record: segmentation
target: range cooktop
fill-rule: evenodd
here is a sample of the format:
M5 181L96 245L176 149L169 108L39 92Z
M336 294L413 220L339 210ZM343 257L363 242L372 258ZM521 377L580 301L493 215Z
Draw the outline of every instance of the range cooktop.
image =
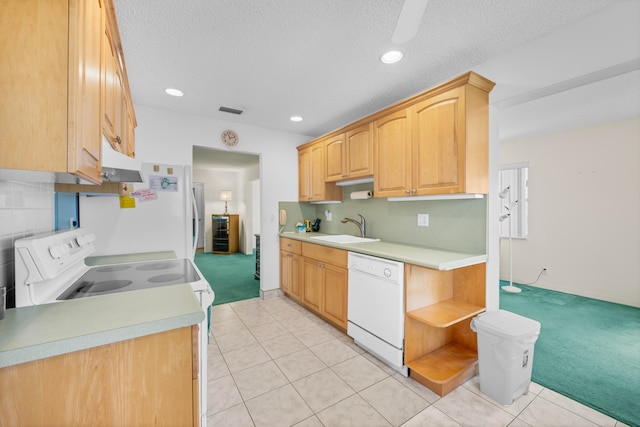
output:
M169 259L136 263L107 265L91 268L60 295L56 300L66 300L113 293L185 283L196 282L202 280L188 259Z

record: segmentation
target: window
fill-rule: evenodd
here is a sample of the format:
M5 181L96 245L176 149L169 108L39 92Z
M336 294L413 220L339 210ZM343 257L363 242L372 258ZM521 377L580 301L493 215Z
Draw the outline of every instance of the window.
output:
M499 228L500 232L500 237L509 237L509 226L511 226L511 236L514 238L528 238L528 163L516 163L502 166L499 172L499 186L501 198L500 218L501 220Z

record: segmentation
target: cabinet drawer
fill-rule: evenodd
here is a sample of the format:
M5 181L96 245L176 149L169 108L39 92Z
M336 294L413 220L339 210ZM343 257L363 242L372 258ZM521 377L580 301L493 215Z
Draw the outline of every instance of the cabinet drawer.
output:
M313 259L340 267L347 268L347 251L310 243L302 242L302 256Z
M301 254L301 246L302 242L297 240L289 239L280 237L280 249L283 250L297 254Z

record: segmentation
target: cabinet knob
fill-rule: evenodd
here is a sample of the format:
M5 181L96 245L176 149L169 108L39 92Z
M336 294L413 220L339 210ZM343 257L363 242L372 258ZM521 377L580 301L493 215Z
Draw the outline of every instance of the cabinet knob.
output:
M405 189L405 194L410 194L411 191L408 189L406 191Z
M412 189L411 192L412 193L414 194L418 192L417 191L416 189Z
M121 138L118 136L116 136L115 141L119 144L121 144Z

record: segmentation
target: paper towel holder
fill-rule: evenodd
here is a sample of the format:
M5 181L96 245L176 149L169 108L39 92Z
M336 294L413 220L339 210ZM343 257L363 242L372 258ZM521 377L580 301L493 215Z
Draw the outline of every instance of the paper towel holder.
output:
M373 191L371 190L366 190L362 191L355 191L350 193L350 199L355 200L361 200L370 199L373 195Z

